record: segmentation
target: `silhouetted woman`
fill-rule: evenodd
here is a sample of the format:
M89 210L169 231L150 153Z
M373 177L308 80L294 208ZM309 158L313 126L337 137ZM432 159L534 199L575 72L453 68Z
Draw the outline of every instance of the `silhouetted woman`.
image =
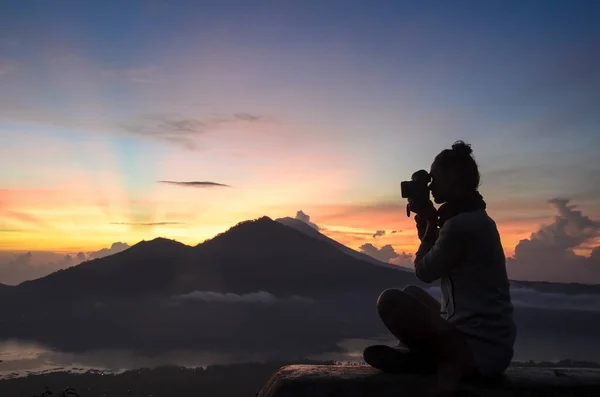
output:
M461 379L473 376L492 376L502 374L511 362L516 334L504 253L497 227L486 211L486 204L478 191L480 176L470 145L458 140L450 149L446 149L436 156L430 171L432 180L429 188L436 204L443 204L437 212L432 202L415 216L418 233L421 243L414 260L416 277L427 284L441 279L441 304L421 288L414 286L385 290L378 299L377 310L384 324L408 349L400 349L382 345L370 346L364 350L364 360L372 366L387 372L437 373L440 386L453 390Z

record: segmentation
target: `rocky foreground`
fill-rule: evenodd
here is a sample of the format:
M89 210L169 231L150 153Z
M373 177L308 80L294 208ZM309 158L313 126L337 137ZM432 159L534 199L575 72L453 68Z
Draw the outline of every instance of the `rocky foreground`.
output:
M274 374L259 393L257 397L298 397L302 396L321 397L357 397L361 396L380 397L402 397L427 395L433 382L433 378L426 376L384 374L366 365L292 365L283 367ZM494 380L476 381L461 384L456 396L531 397L571 397L600 396L600 368L523 367L513 366L508 369L504 377Z

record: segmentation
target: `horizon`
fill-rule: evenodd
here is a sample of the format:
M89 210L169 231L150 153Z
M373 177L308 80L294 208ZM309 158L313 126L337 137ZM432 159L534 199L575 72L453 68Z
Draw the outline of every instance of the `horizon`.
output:
M23 1L3 4L0 19L0 87L5 94L0 99L0 155L5 171L0 177L0 284L7 277L14 278L65 265L79 253L111 252L113 244L131 244L161 236L190 245L209 239L242 221L265 216L275 219L287 216L300 219L336 241L385 262L408 265L419 244L412 218L406 218L399 185L418 169L428 169L435 155L460 138L471 144L482 175L481 192L500 231L511 278L536 277L546 281L584 280L600 284L600 152L599 115L593 104L600 102L599 4L553 2L544 6L511 1L500 4L438 4L436 8L406 1L253 4L241 1L211 2L103 2L101 6L72 1L54 5Z

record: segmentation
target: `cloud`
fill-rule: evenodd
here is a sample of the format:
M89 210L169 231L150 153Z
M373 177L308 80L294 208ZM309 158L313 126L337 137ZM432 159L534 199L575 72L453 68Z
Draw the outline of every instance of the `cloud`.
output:
M20 62L10 59L0 59L0 76L8 74L14 71L20 66Z
M109 224L122 225L145 226L152 226L173 225L181 225L186 223L178 222L153 222L145 223L125 222L112 222Z
M0 283L11 285L16 285L24 281L43 277L58 270L66 268L77 264L77 260L70 255L65 255L53 254L57 259L51 262L44 263L40 263L32 252L28 252L23 254L18 255L13 259L0 265Z
M192 150L197 147L194 138L221 125L241 122L250 123L266 120L264 117L245 113L237 113L235 114L226 116L213 114L205 118L193 118L176 115L154 114L141 116L131 122L122 124L119 127L125 131L134 134L153 138L163 140L180 145Z
M394 248L390 244L385 245L380 248L375 247L372 243L366 243L359 247L360 251L370 256L383 262L388 262L393 259L399 257L399 254L395 252Z
M414 259L413 255L404 251L400 252L398 256L390 260L389 259L389 263L403 267L414 268Z
M175 296L174 299L185 300L193 300L209 302L236 303L274 304L278 302L282 302L286 301L302 303L314 303L314 301L310 298L298 296L293 296L287 299L278 298L268 292L260 291L246 294L224 293L209 291L194 291L189 293Z
M158 70L154 67L136 67L138 68L107 69L101 70L100 73L102 76L112 78L118 78L137 83L149 83L158 82L165 79L158 75Z
M600 294L575 294L557 293L541 292L531 288L511 286L511 299L514 307L533 308L549 310L565 310L595 312L600 312ZM439 301L441 300L441 291L439 286L430 286L424 290Z
M24 212L16 211L6 211L1 215L6 218L11 218L19 222L37 226L38 227L47 229L51 226L38 217Z
M375 238L382 236L384 236L386 234L385 230L377 230L373 235L372 237Z
M88 257L93 258L91 259L96 259L115 254L123 251L131 247L126 243L118 242L114 242L110 248L104 248L100 250L92 252L87 253Z
M518 287L512 287L511 292L512 302L515 307L529 307L553 310L566 310L587 311L600 312L600 295L596 294L573 294L555 293L541 292L530 288Z
M396 230L392 230L390 234L395 234L400 231Z
M321 230L321 228L316 224L310 221L310 216L302 211L303 210L298 210L300 211L297 211L295 218L304 222L312 227L317 230Z
M76 254L67 254L45 251L28 252L20 254L14 254L13 258L7 255L3 255L3 259L0 259L0 283L11 285L15 285L25 281L40 278L48 275L56 271L80 264L85 261L100 258L118 253L130 247L127 243L117 242L112 244L110 248L104 248L97 251L87 252L80 252Z
M205 130L206 125L202 120L191 118L184 118L176 116L149 115L141 117L129 124L121 126L127 131L135 134L160 138L186 138L192 135L202 134Z
M573 205L569 205L569 200L556 198L548 201L548 202L557 213L552 223L542 226L527 239L521 240L515 248L515 255L507 260L507 267L510 278L518 280L544 280L560 282L600 283L600 246L592 247L591 255L587 257L575 253L574 249L584 244L592 242L596 238L600 236L600 221L594 220L584 215Z
M156 181L159 183L169 184L173 185L193 187L207 188L214 187L231 187L231 186L224 184L214 182L206 181L166 181L162 180L164 181Z

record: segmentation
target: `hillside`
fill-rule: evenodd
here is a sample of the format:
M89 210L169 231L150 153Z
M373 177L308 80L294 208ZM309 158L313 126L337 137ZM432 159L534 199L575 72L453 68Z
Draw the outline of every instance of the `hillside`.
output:
M223 275L232 290L242 292L256 291L258 289L280 294L299 294L380 289L395 285L417 282L416 276L396 268L387 268L373 265L370 261L362 260L343 252L329 242L316 239L267 217L263 217L257 220L243 222L226 232L196 247L199 260L214 272ZM237 277L228 276L233 274Z
M318 240L266 217L243 222L193 248L175 241L162 238L141 242L122 252L53 273L45 277L23 283L14 289L16 293L32 297L89 299L149 296L168 296L187 293L195 290L236 293L248 293L262 290L281 295L324 293L337 291L380 290L390 286L416 282L414 275L395 268L385 268L347 254L328 242Z
M321 233L320 232L301 220L289 217L275 219L276 221L293 228L309 236L322 241L327 242L347 254L357 259L365 261L375 265L379 266L407 271L413 271L412 269L403 267L380 261L366 254L352 249Z

